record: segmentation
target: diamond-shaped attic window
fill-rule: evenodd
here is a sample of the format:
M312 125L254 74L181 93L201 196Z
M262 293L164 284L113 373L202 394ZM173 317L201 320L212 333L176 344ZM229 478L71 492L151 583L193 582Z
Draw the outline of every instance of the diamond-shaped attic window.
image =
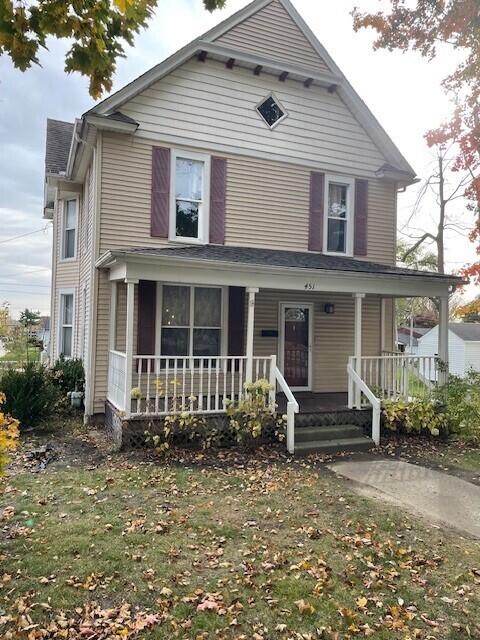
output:
M274 128L279 122L287 116L287 113L280 103L273 94L271 94L261 102L256 108L256 109L263 119L270 128Z

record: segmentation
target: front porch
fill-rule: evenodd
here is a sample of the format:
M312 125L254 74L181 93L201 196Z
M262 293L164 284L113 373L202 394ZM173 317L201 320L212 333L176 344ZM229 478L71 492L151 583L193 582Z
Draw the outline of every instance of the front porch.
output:
M224 414L227 403L245 398L245 384L260 379L268 380L272 388L265 401L274 409L287 415L287 450L295 452L295 430L302 428L303 416L329 413L338 416L341 424L347 412L369 408L370 436L377 445L380 437L380 403L386 399L409 399L427 391L434 381L445 379L446 369L438 364L447 360L448 278L424 273L405 274L405 270L375 265L374 273L367 272L373 265L353 260L341 262L342 270L333 271L320 266L316 269L294 266L257 265L255 271L243 264L226 262L223 250L219 260L187 257L185 261L172 256L168 249L127 252L103 259L97 266L108 268L111 290L107 399L124 420L155 418L184 411L208 415ZM392 301L394 297L437 294L442 302L438 357L428 358L400 355L391 351L393 343ZM352 270L352 264L363 271Z

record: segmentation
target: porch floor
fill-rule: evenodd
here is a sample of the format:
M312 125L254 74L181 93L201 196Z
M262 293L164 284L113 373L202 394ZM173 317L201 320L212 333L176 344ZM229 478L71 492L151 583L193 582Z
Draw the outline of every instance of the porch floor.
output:
M344 411L348 410L348 394L344 392L321 393L307 392L294 392L294 395L299 405L299 413L317 413L337 411ZM278 406L278 412L282 413L286 413L287 403L284 393L279 393L276 397L276 402Z

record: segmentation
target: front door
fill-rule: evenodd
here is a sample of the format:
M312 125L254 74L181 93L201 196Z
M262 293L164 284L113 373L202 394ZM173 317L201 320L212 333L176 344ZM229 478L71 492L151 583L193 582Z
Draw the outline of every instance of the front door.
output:
M311 331L313 306L309 304L295 304L281 303L281 322L280 359L284 377L287 383L291 388L299 390L311 390Z

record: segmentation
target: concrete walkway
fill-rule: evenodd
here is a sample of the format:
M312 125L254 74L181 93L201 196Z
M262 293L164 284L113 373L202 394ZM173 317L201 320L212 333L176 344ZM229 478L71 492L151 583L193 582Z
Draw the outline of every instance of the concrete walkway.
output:
M480 538L480 487L451 475L397 460L371 460L355 460L333 463L328 467L337 474L356 482L361 492L369 496L396 504L424 516L433 522L440 523L464 532L474 537Z

